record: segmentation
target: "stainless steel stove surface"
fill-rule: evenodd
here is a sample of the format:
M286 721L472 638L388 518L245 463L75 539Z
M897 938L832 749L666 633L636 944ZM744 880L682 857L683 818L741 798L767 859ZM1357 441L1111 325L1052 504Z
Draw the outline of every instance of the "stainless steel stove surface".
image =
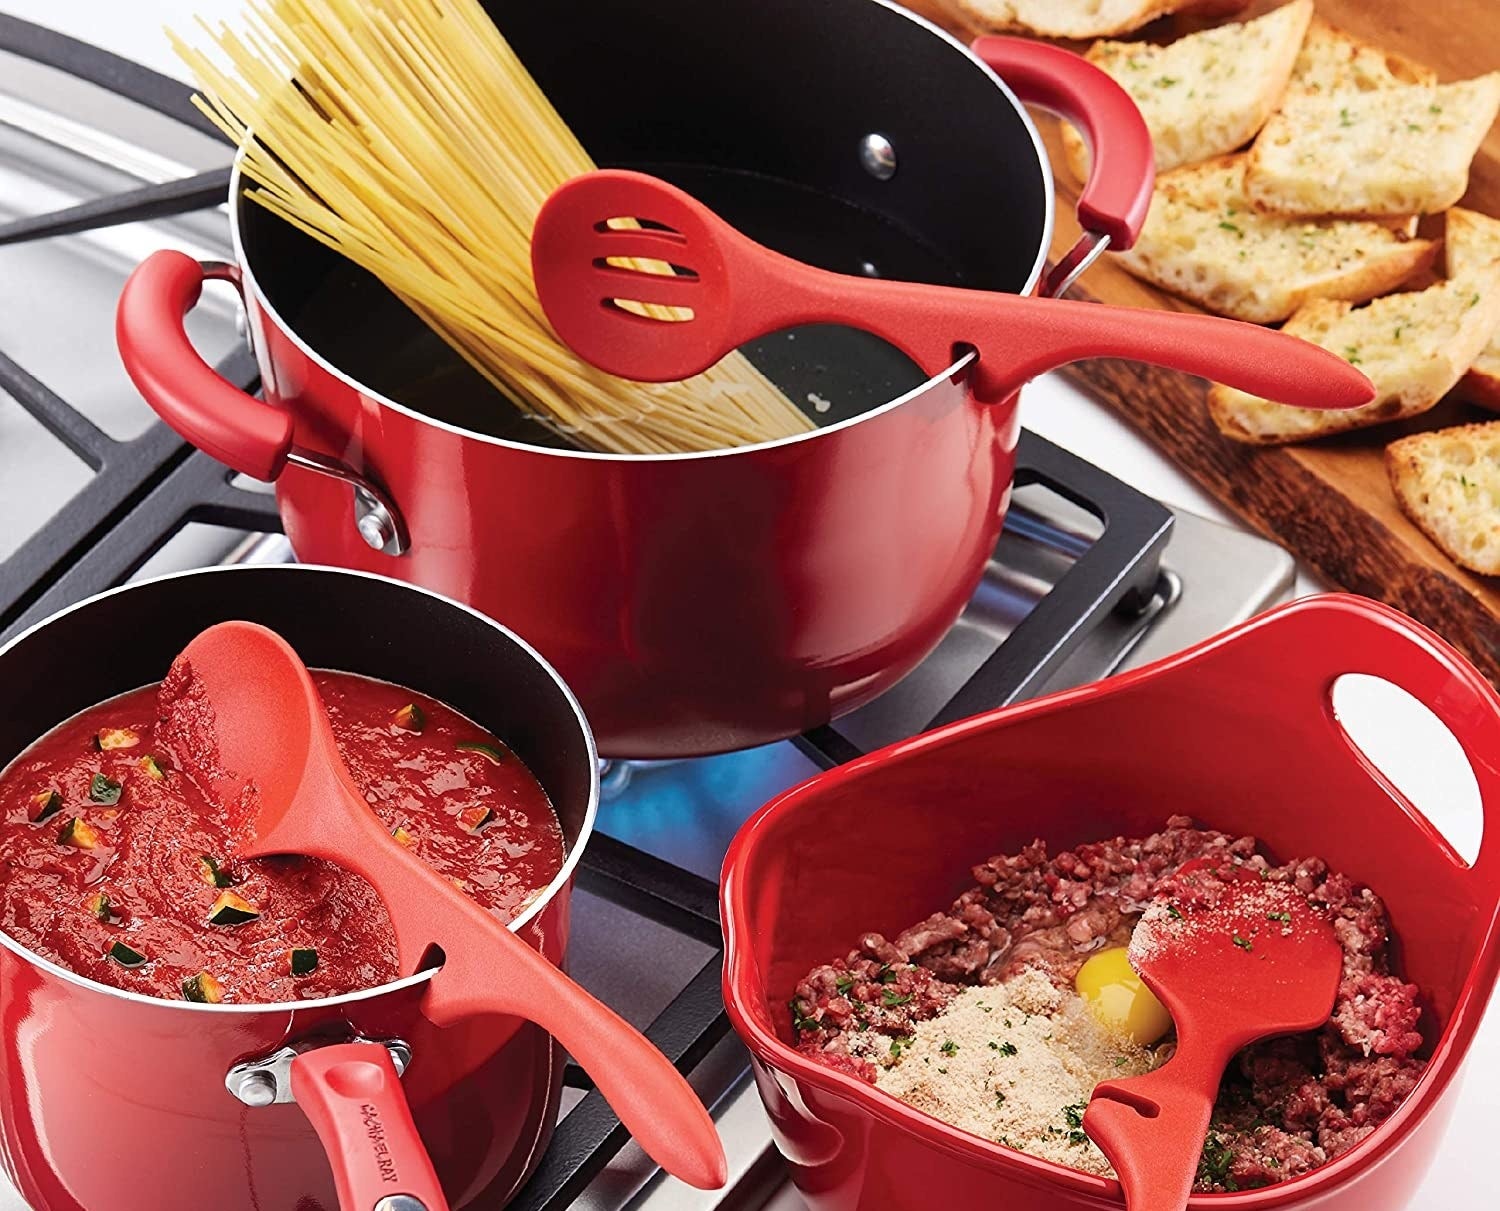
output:
M560 1138L517 1205L527 1207L751 1208L779 1186L781 1174L740 1047L725 1030L718 990L719 950L713 889L727 844L742 821L771 796L827 765L948 718L1109 674L1182 648L1288 595L1293 562L1275 546L1188 514L1171 513L1048 443L1028 437L1022 452L1023 479L1003 539L969 608L934 655L890 694L832 727L789 742L717 757L670 762L605 764L600 844L580 882L572 949L573 973L683 1063L720 1124L735 1179L727 1193L702 1194L660 1177L574 1073ZM208 197L230 155L222 144L150 109L50 68L0 52L0 630L10 631L81 595L130 578L220 561L290 559L267 496L254 485L238 484L157 424L125 378L113 347L113 308L122 280L138 258L172 245L206 259L226 256L227 222L220 207L20 242L19 221L200 173L211 174L191 187L164 190L158 212ZM227 290L195 311L192 332L200 350L250 381L235 305ZM24 47L30 59L54 54L10 18L0 18L0 46ZM138 75L132 85L175 113L181 90ZM0 1178L0 1211L23 1206ZM96 77L115 66L77 51Z

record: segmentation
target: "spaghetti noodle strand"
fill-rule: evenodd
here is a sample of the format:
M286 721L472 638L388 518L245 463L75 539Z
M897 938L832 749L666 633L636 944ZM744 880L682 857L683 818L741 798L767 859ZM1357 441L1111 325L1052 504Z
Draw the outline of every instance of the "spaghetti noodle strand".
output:
M619 380L581 361L555 338L537 299L530 271L530 230L541 205L559 184L595 166L477 0L250 0L240 30L202 24L215 53L172 40L201 87L198 108L242 148L248 199L376 276L492 385L524 410L586 447L628 455L702 451L779 439L810 430L812 423L741 355L732 355L704 374L680 383L647 386ZM661 307L622 303L659 319L672 313ZM660 263L632 261L648 272L672 272Z

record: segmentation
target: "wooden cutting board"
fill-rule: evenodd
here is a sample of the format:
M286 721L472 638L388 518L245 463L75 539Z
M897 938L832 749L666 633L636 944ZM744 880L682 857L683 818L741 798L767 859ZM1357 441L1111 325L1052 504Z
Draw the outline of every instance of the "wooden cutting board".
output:
M1383 446L1405 433L1495 417L1452 398L1422 417L1305 446L1254 449L1222 438L1207 417L1204 380L1127 362L1101 360L1076 364L1063 372L1124 417L1209 492L1258 529L1277 539L1337 586L1387 602L1417 618L1466 651L1491 680L1500 682L1500 578L1479 577L1456 566L1397 509L1384 469ZM1435 69L1443 81L1468 78L1500 67L1500 0L1317 0L1317 13L1327 21ZM1194 308L1127 275L1106 257L1083 277L1072 294L1120 305L1190 310ZM1500 126L1496 124L1474 164L1464 205L1500 217ZM1080 232L1073 214L1079 188L1058 152L1056 123L1044 117L1040 122L1058 177L1058 216L1054 256L1070 247ZM913 0L910 6L967 40L984 31L955 14L951 0ZM1171 17L1147 27L1139 36L1163 42L1206 23ZM1422 234L1441 234L1442 219L1426 219ZM1277 6L1275 0L1252 5L1249 16Z

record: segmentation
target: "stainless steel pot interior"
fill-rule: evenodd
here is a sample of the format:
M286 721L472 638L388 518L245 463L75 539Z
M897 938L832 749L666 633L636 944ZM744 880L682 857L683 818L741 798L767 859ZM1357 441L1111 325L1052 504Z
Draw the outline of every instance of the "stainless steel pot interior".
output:
M571 875L592 828L597 799L597 761L592 738L576 700L551 668L512 632L472 610L437 594L379 576L306 566L241 566L202 570L146 581L91 598L19 635L0 650L0 667L7 685L27 688L0 717L0 769L55 724L104 699L160 680L173 659L197 633L216 622L238 618L260 623L281 633L310 666L332 668L397 683L446 702L498 736L521 757L546 789L561 820L569 858L550 888L512 928L530 918Z
M1026 113L983 65L956 41L883 0L659 0L651 5L600 0L490 0L486 7L597 163L654 172L691 191L755 238L790 255L837 271L1024 293L1035 281L1051 234L1050 173ZM323 358L375 393L459 428L533 444L560 445L548 431L498 403L495 391L372 277L240 196L235 202L242 249L256 284L280 318ZM765 338L746 352L818 424L841 422L920 386L927 378L902 355L867 334L824 326ZM894 174L872 172L862 151L871 134L887 140L896 164Z

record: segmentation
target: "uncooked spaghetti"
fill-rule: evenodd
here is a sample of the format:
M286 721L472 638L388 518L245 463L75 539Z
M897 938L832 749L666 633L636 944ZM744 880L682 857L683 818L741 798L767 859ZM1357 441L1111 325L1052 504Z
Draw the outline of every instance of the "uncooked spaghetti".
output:
M249 198L375 275L506 396L585 447L629 455L708 450L788 437L813 427L807 418L738 354L694 379L662 386L627 383L578 360L550 331L535 293L529 263L530 233L537 212L555 186L595 166L477 0L267 0L249 5L240 30L204 26L221 54L215 56L172 39L203 91L197 103L243 150Z

